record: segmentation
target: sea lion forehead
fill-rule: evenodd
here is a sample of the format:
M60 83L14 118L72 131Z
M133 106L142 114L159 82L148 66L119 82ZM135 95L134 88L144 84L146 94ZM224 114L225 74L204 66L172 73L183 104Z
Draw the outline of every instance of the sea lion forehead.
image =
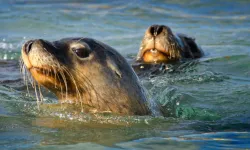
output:
M55 43L57 45L66 45L70 47L73 45L85 45L83 46L88 45L85 41L84 39L86 38L82 38L80 37L78 38L64 38L57 41L53 41L53 43Z
M58 41L53 41L55 42L62 43L60 44L65 44L72 48L73 47L79 47L77 46L83 47L81 46L88 48L88 49L93 51L98 47L102 47L100 43L93 39L89 38L82 37L79 37L75 38L65 38L61 39Z

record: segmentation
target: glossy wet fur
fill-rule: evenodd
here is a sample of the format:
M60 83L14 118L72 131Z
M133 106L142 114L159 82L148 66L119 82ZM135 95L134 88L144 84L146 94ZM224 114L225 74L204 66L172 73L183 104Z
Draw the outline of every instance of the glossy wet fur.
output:
M139 82L133 70L122 56L112 48L98 41L88 38L69 38L54 42L50 42L42 40L35 40L27 42L23 47L22 53L22 57L25 65L32 75L35 80L40 84L44 86L56 94L58 98L61 102L72 103L80 105L87 111L98 112L110 112L125 115L146 115L151 113L147 105L147 100L144 91ZM51 71L45 69L51 69Z
M195 39L187 36L183 34L174 34L171 29L167 26L163 25L152 25L146 30L145 34L141 43L140 49L138 53L136 61L138 62L149 63L166 63L178 61L187 58L197 58L202 57L203 53L200 47L196 44Z

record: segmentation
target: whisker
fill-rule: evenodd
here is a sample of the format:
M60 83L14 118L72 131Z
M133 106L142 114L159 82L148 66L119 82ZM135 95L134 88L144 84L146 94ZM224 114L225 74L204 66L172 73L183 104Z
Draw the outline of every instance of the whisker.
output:
M35 93L37 101L38 110L40 110L40 101L38 95L37 88L36 87L36 83L34 81L33 85L34 84Z
M23 65L23 69L24 67L23 72L24 83L25 81L24 85L25 83L27 91L29 97L30 96L31 96L29 88L29 84L27 83L31 82L29 83L33 83L32 79L30 78L32 78L28 71L27 72L27 67L26 69L25 65Z
M80 101L81 106L82 110L81 110L83 113L83 104L81 95L78 87L75 79L71 73L69 72L67 68L63 67L62 68L65 72L66 73L67 73L69 77L70 77L72 81L75 86L76 93L78 98L75 100L79 99L77 100Z
M41 87L38 83L38 88L40 95L40 100L43 104L43 99L44 99L41 91Z
M30 96L30 92L29 89L28 80L30 76L28 74L26 70L24 77L25 79L25 84L27 89L28 95L29 96ZM26 79L25 77L26 75Z
M81 40L85 38L81 38L75 42L77 42L77 43L81 41Z
M65 98L67 101L68 97L68 89L67 80L65 75L63 71L61 70L60 69L59 73L61 76L63 80L65 87L65 95L66 93ZM61 82L60 81L60 83L61 83ZM61 85L61 87L62 87L62 86ZM62 91L62 88L61 89Z
M20 72L23 78L24 84L26 86L28 95L29 97L30 95L28 84L28 78L27 80L28 76L27 74L28 74L26 70L27 70L24 64L22 57L20 57L19 62L20 68Z

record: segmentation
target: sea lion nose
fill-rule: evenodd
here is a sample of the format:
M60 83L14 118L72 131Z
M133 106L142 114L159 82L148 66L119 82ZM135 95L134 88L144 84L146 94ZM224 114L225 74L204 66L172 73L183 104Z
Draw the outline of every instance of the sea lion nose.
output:
M32 47L32 45L34 41L33 40L29 40L31 41L26 42L25 51L27 55L30 51Z
M153 25L149 28L149 32L150 32L152 36L156 36L160 34L163 30L164 26L160 25Z

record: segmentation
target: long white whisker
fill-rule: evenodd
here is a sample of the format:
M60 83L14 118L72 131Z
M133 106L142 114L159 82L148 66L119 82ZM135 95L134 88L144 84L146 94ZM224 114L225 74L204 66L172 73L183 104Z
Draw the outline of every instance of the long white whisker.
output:
M40 110L40 102L37 90L35 80L33 84L34 85L35 93L37 101L38 110Z

